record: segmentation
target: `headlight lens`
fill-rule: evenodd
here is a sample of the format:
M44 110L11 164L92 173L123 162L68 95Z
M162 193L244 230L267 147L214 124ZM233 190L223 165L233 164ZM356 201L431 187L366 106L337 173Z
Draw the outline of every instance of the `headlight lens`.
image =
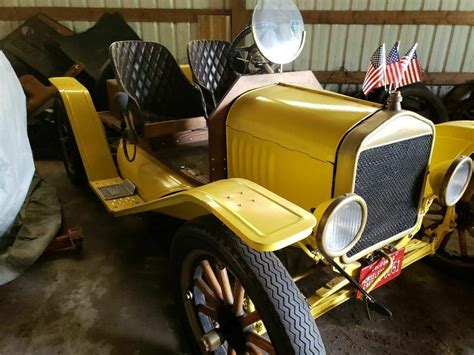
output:
M444 203L448 206L452 206L457 203L464 193L469 183L471 177L472 171L472 160L468 157L462 157L455 160L451 165L445 177L445 181L443 185L444 191L442 198L444 199Z
M340 197L333 200L326 209L321 217L320 224L317 231L317 235L324 252L329 256L334 257L343 255L352 248L359 239L364 229L367 217L367 208L364 200L358 195L353 194Z

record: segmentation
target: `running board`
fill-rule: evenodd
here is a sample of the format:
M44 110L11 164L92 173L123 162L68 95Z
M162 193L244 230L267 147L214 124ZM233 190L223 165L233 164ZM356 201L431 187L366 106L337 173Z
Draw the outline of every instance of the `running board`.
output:
M136 192L135 185L129 180L124 180L119 177L115 178L90 182L90 186L105 206L108 212L115 214L126 211L141 205L145 204L145 202Z

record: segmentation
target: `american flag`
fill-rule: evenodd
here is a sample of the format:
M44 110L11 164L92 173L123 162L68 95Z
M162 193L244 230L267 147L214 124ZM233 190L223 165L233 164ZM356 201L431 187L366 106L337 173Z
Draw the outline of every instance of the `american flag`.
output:
M372 56L369 65L362 87L363 92L366 96L374 89L383 86L385 82L386 59L385 54L385 42L379 46Z
M387 74L386 83L387 85L394 84L394 85L399 82L401 78L400 68L400 64L399 47L400 43L401 42L397 41L392 48L389 53L387 57L386 64L386 70Z
M408 63L404 72L402 78L400 82L400 86L403 86L422 81L422 73L420 64L417 56L416 51L417 44L416 43L405 56L404 58L407 57ZM410 52L413 52L410 60L409 56Z

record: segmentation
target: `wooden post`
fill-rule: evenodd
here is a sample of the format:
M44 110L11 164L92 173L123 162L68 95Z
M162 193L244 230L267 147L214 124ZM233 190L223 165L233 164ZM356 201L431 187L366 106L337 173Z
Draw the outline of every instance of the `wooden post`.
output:
M233 38L242 31L247 24L247 20L246 1L244 0L232 0L232 16L231 20L232 32L232 38Z
M228 16L198 15L198 39L218 40L222 40L231 41L231 30L230 17Z

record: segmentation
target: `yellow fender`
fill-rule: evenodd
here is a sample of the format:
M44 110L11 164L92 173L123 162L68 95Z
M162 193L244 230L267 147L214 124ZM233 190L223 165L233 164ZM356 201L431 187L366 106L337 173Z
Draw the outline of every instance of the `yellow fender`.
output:
M271 251L280 249L302 240L310 235L316 223L316 218L310 213L255 183L244 179L234 178L215 182L181 192L136 206L125 210L117 211L117 215L131 214L149 211L155 211L187 220L208 214L213 214L248 245L259 251Z
M104 128L100 119L96 111L90 95L86 88L75 79L68 77L60 77L58 78L49 78L50 82L57 88L62 99L70 122L87 176L89 181L118 178L118 173L111 154L106 137Z
M436 125L435 126L435 140L432 157L430 164L430 174L433 174L437 167L444 163L452 161L462 155L469 156L474 153L474 123L470 121L453 121ZM434 194L433 187L431 184L427 184L424 195L426 197L430 197Z
M452 160L461 155L469 156L474 153L474 121L454 121L435 125L436 137L431 165L434 166L446 160Z
M187 220L208 214L213 214L248 245L259 251L273 251L291 245L308 237L316 224L316 218L310 213L255 183L244 179L234 179L222 180L198 187L194 187L143 150L137 146L137 159L132 163L123 162L119 153L120 176L113 161L107 142L104 129L87 89L73 78L53 78L49 80L57 87L62 98L71 124L91 187L111 214L118 216L154 211ZM122 183L124 178L130 179L137 187L137 192L131 196L109 200L105 200L99 190L104 187Z

